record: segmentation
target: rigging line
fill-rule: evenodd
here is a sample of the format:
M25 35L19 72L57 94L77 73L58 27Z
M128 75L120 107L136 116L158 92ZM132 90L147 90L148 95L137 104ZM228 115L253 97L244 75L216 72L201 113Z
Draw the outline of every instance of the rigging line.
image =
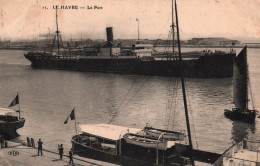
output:
M169 118L168 114L169 100L168 98L166 105L165 112L165 121L164 119L165 123L166 121L165 126L167 126L167 130L168 128L169 123L168 116ZM169 95L169 91L167 88L167 97ZM169 86L169 82L168 80L166 87L167 86L168 87ZM167 79L169 80L169 78ZM170 89L170 88L169 87L169 89Z
M177 88L178 90L178 85L179 81L178 76L175 80L174 88L176 96L175 95L175 99L173 94L172 98L172 102L174 100L175 101L174 108L174 118L176 118L176 108L177 102L176 102L178 93ZM176 125L177 121L174 121L173 119L173 121L172 130L175 125Z
M171 85L173 85L169 83L171 83L171 79L169 76L168 80L167 84L168 82L168 87L170 87L168 91L168 95L169 97L167 102L167 106L168 106L167 108L169 111L168 117L166 114L167 122L167 130L168 128L170 123L171 115L171 103L172 105L171 100Z
M192 123L194 131L195 140L197 147L197 149L199 149L197 139L195 126L194 122L193 118L194 120L192 112L194 111L190 111ZM187 95L189 107L189 110L194 110L191 108L191 104L190 101L189 96Z
M124 97L122 101L119 106L114 112L116 112L120 109L126 98L132 89L134 84L135 84L137 80L137 76L136 76L134 81L132 83L130 88ZM110 124L112 119L109 121ZM112 116L112 118L113 118L113 117Z
M170 123L171 117L173 110L173 104L172 102L175 98L174 113L173 117L172 121L173 119L172 128L173 129L174 124L175 126L174 121L176 110L176 98L175 94L177 94L176 90L177 90L178 78L178 76L175 80L174 78L173 86L172 95L171 94L171 89L169 92L169 96L170 96L168 101L169 105L169 112L168 119L167 130L168 128ZM176 93L174 93L175 91Z
M171 95L171 83L170 85L171 81L170 77L168 77L167 86L167 88L169 88L167 91L167 96L168 96L167 100L168 98L167 103L167 109L166 107L167 111L168 115L167 113L166 116L167 121L165 122L167 122L166 127L167 125L167 131L169 126L171 114L171 108L170 110L171 104L170 106L171 102L171 97L170 99Z
M168 32L168 34L165 47L164 48L164 52L170 51L169 50L168 43L170 36L170 32ZM167 58L168 58L168 57L167 56Z
M170 110L169 121L172 114L172 112L174 112L173 118L172 121L172 129L174 125L175 111L176 110L173 111L173 105L172 100L173 102L176 93L174 93L176 89L176 80L174 80L172 92L172 95L170 101L170 107L169 108Z
M135 96L143 87L152 76L150 76L148 77L147 78L144 83L136 92L129 100L118 113L112 117L108 124L109 124L120 114L124 107L125 108Z
M154 47L156 45L160 38L162 34L164 29L165 29L166 25L168 25L168 24L170 17L171 16L169 16L166 23L165 24L158 38L154 44Z

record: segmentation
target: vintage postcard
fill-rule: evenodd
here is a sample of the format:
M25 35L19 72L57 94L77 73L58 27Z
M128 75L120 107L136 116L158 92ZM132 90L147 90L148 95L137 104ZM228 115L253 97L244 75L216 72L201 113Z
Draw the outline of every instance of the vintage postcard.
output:
M259 86L260 78L260 27L260 0L25 0L0 0L0 145L0 165L18 166L23 165L126 165L193 165L201 166L208 165L220 166L241 165L259 165L259 125L260 90Z

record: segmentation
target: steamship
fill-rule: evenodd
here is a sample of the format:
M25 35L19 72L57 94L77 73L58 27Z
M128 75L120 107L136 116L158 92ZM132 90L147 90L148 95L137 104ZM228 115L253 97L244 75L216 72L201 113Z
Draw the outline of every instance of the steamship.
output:
M125 49L119 46L117 47L113 45L113 31L112 27L106 27L107 40L106 45L87 48L80 50L66 50L61 48L61 36L58 27L58 21L56 21L57 29L53 42L57 42L57 49L49 52L43 51L29 51L23 55L30 61L33 68L57 69L82 71L93 72L100 72L124 74L148 75L151 76L161 76L178 77L180 72L178 55L173 58L161 59L159 60L153 56L153 45L145 44L140 42L133 45L128 49L128 53L126 55ZM233 77L233 59L236 55L236 52L203 52L198 57L197 53L195 56L189 55L189 58L183 58L183 71L184 77L203 78L216 78ZM56 11L56 19L58 17Z

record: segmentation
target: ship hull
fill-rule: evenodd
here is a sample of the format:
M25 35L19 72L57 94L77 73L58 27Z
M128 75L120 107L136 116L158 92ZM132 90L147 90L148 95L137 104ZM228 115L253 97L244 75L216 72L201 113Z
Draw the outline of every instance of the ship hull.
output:
M108 57L104 58L90 56L88 57L68 57L46 56L41 54L33 53L28 53L24 55L27 59L31 61L31 66L34 68L53 69L72 70L92 72L103 72L123 74L133 74L140 75L157 76L161 76L178 77L180 73L180 66L179 61L175 60L147 60L147 61L136 58L112 58ZM222 78L229 77L233 76L233 59L236 54L221 54L217 55L200 56L198 59L183 60L183 72L185 77L198 78Z
M93 159L102 161L121 165L132 166L132 165L141 166L147 165L148 166L152 165L156 165L156 149L152 148L144 148L139 146L133 145L126 143L123 139L121 142L121 155L118 154L119 152L119 148L117 148L117 154L108 153L105 152L101 149L97 149L86 145L77 141L77 136L72 137L72 146L74 149L74 153L80 156ZM159 150L158 153L158 161L159 165L169 165L184 164L185 161L189 161L187 157L180 157L183 156L187 156L187 149L190 148L186 145L177 144L175 148L172 148L166 151ZM186 155L181 155L181 154L185 154Z
M0 124L0 135L3 135L5 138L10 139L15 137L18 136L17 129L22 128L24 126L25 120L23 117L22 119L16 120L18 121L9 122L1 121Z

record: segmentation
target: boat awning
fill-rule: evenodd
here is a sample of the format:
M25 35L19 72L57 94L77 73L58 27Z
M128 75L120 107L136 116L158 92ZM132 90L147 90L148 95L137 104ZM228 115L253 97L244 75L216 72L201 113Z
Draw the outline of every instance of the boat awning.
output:
M12 115L17 111L11 110L13 109L4 108L0 108L0 115L4 115L4 116L8 115Z
M131 133L136 134L136 133L141 131L143 129L132 128L120 126L113 125L107 124L79 124L80 129L82 133L86 133L107 139L111 140L116 141L122 138L124 134L129 133L127 132Z

